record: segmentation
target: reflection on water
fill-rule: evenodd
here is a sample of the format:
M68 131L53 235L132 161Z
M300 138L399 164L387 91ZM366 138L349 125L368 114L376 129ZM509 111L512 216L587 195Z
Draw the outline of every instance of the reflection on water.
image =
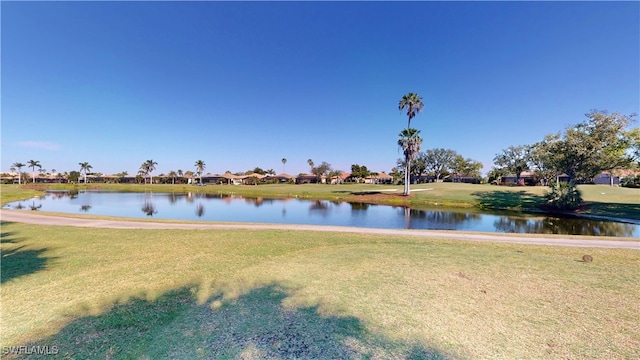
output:
M29 205L30 210L35 211L40 209L41 207L42 209L42 204L36 204L34 200L31 205Z
M202 217L204 215L205 211L204 205L201 203L199 203L196 208L196 210L195 212L198 217Z
M478 213L455 211L429 210L413 209L404 207L400 209L405 220L405 229L420 228L424 228L446 230L454 230L464 228L470 226L475 222L482 222L482 215Z
M150 216L165 219L234 222L257 222L326 225L385 228L457 230L516 233L573 234L624 237L640 237L640 225L601 220L590 220L585 218L518 215L514 216L468 211L452 211L424 209L414 209L403 207L319 200L247 198L231 195L188 193L126 193L91 191L76 192L58 191L47 193L44 197L15 202L5 205L6 209L27 209L43 211L75 213L81 212L99 215L140 218Z
M157 214L158 210L157 210L155 205L154 204L152 196L149 192L145 196L142 208L141 207L142 212L146 214L148 216L152 216L156 214Z
M369 208L370 204L357 202L352 202L354 203L350 203L351 209L353 211L365 211Z
M554 217L544 217L533 219L506 217L501 217L496 220L494 224L497 231L508 233L527 233L550 234L587 234L597 236L634 237L634 226L623 223L608 221L590 220L575 218L568 222L566 219Z

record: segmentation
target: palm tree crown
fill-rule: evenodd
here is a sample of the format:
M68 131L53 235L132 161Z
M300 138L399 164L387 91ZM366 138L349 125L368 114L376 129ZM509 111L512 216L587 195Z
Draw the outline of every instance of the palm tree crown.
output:
M417 115L418 112L422 111L424 105L421 98L418 94L412 93L408 93L402 97L399 103L399 110L401 111L407 109L408 123L407 129L409 129L411 120L413 118Z
M28 163L28 167L32 168L33 173L32 174L34 184L35 182L35 167L42 168L42 166L39 161L31 160L29 160Z
M153 183L151 173L153 171L156 169L155 167L158 163L152 160L147 160L140 166L141 171L143 171L145 175L149 175L150 177L150 181L151 185Z
M408 155L411 160L415 159L416 154L420 151L422 142L422 138L419 136L420 130L410 128L408 129L403 129L399 134L400 139L398 140L398 144L402 149L405 155Z
M199 175L200 179L200 183L202 183L202 174L204 171L206 167L206 166L205 162L201 160L197 160L195 163L195 166L197 170L197 174Z
M405 159L406 169L405 167L404 195L410 195L411 167L411 161L415 159L421 148L422 143L422 139L419 135L420 131L416 129L410 128L401 131L399 135L398 145L403 151Z
M81 162L80 164L79 162L81 172L84 173L84 182L86 185L87 181L87 172L93 167L87 162Z
M24 164L19 162L17 162L11 165L17 169L18 173L18 176L19 184L21 184L21 179L22 175L21 168L27 165Z

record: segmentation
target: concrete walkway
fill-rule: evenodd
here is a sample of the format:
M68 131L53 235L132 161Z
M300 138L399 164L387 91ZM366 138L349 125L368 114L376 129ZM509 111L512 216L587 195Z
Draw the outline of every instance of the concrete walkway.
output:
M627 240L619 240L615 238L595 237L564 237L556 235L504 234L459 232L453 231L419 230L365 228L350 227L284 224L251 224L237 223L231 224L156 222L127 220L90 219L71 217L49 216L26 211L0 210L0 220L4 222L15 222L40 225L90 227L121 229L202 229L219 230L224 229L279 230L314 231L354 233L388 235L413 236L433 238L473 241L517 243L521 244L552 245L582 247L623 248L640 250L640 238L631 238Z

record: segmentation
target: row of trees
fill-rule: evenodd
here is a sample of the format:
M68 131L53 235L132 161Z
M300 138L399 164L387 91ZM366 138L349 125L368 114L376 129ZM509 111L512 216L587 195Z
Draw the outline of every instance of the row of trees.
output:
M464 177L469 178L480 179L483 166L481 162L468 158L464 157L452 149L436 148L426 150L415 155L410 176L420 178L423 174L434 178L432 179L437 182L442 181L445 177L449 177L453 181L460 181ZM392 169L392 173L398 172L404 174L406 170L405 163L405 159L401 158L397 160L397 167Z
M636 114L626 115L593 110L585 115L588 119L568 128L562 133L549 134L540 141L530 145L511 146L495 156L494 161L495 166L489 175L490 179L494 179L510 173L516 175L516 181L520 182L521 176L524 171L531 171L535 174L536 180L544 185L561 175L568 177L568 183L589 182L603 171L609 172L612 183L616 171L627 169L631 169L640 165L640 128L627 129L635 120Z

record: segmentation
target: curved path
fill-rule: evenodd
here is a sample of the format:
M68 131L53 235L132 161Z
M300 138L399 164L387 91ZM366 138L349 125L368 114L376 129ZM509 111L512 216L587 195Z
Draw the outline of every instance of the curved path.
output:
M520 235L482 233L464 233L451 231L364 228L335 226L302 225L290 224L248 224L240 223L230 224L157 222L126 220L92 219L70 217L50 216L22 211L0 210L0 221L43 225L89 227L121 229L212 229L287 230L316 231L354 233L411 236L474 241L504 242L524 244L614 248L624 248L640 250L640 239L618 240L611 240L604 238L566 238L555 236Z

